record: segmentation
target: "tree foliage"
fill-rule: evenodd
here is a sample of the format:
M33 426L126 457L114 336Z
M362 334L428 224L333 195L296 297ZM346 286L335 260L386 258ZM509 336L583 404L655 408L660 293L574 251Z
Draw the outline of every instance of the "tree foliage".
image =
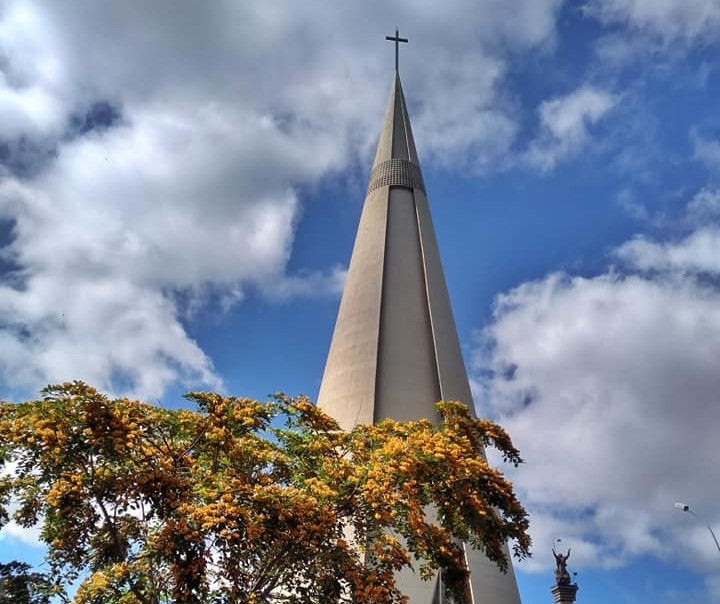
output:
M518 558L528 555L527 517L508 480L484 461L484 446L494 446L513 465L521 461L507 434L493 422L473 418L461 403L439 402L442 423L385 421L345 432L306 398L278 396L269 403L209 393L189 393L197 410L163 408L129 399L111 399L80 381L47 388L41 400L0 406L0 461L13 464L14 470L0 479L0 522L11 500L19 506L13 518L23 526L41 525L53 581L82 580L74 600L79 603L155 604L160 602L236 604L258 604L267 602L389 604L403 601L393 579L398 570L409 565L428 579L441 569L445 585L458 602L464 600L468 574L461 542L467 542L505 569L504 543L509 539Z
M0 604L50 604L51 596L57 591L48 578L41 573L33 572L30 565L22 562L12 561L8 563L0 563Z

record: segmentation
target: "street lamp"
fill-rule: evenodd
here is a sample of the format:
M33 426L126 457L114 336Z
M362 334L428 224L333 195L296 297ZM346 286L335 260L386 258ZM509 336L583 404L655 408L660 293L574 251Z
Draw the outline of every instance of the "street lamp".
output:
M709 531L719 552L720 552L720 543L713 530L709 523L696 514L687 504L676 502L674 505L675 508L681 511L686 512L694 516L700 523L705 525Z

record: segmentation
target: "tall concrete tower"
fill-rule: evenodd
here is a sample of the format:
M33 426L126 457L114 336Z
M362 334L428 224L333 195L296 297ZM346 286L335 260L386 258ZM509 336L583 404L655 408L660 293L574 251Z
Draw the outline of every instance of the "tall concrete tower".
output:
M434 404L440 400L459 400L473 408L472 397L454 321L404 97L396 61L396 72L377 149L332 341L318 398L318 405L348 430L358 423L371 423L390 417L398 420L439 419ZM470 569L473 604L520 604L520 599L512 567L504 574L482 554L468 547L466 553ZM410 604L436 604L439 600L439 580L425 582L408 570L398 577L399 588L410 597ZM398 36L396 31L396 60Z

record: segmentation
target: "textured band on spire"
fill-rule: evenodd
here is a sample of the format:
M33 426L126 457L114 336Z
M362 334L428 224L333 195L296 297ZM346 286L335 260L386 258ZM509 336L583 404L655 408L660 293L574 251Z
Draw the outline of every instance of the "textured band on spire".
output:
M384 186L399 186L411 189L417 189L425 192L424 184L420 168L416 165L408 160L395 158L382 162L374 168L371 174L367 192L368 194L375 190Z

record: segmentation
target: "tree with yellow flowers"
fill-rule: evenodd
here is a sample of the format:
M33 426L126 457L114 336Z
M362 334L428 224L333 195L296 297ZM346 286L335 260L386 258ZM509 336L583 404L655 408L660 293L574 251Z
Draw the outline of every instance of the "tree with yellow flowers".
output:
M52 581L67 584L81 579L74 603L157 604L167 602L194 604L328 603L389 604L404 601L393 579L399 570L410 565L428 579L440 570L450 595L459 603L465 598L468 574L460 542L467 542L505 569L508 563L503 548L508 539L517 558L528 556L527 516L506 479L484 461L483 447L493 446L513 465L522 461L507 434L493 422L473 418L460 403L438 403L442 423L385 421L346 432L307 399L279 396L267 403L209 393L188 394L197 410L169 409L126 399L113 400L80 381L47 388L39 401L0 405L0 462L14 468L0 479L0 522L7 521L9 503L15 503L14 519L23 526L41 525Z

